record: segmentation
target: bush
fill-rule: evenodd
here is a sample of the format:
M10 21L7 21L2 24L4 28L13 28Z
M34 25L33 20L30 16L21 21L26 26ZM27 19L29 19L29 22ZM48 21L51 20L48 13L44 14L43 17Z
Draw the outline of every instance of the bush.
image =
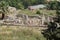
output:
M48 29L44 30L42 33L46 39L51 40L60 40L60 27L57 28L56 24L51 22L52 23L48 25Z
M36 14L40 15L41 14L40 11L37 11Z

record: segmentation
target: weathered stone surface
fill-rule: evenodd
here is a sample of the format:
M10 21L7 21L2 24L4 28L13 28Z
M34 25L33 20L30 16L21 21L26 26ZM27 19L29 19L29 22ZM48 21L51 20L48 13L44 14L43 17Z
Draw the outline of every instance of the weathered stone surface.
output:
M9 5L8 10L8 12L11 13L15 13L16 12L16 8L14 7L10 7Z
M44 16L37 16L39 15L34 16L30 16L23 14L18 14L14 15L7 15L7 17L5 17L3 22L4 24L13 25L18 25L31 26L40 26L44 25L44 23L47 19L47 22L49 18L47 18Z
M12 7L9 7L8 9L9 13L8 11L9 14L5 16L4 21L0 21L4 23L4 24L11 25L18 25L31 26L40 26L44 25L44 22L49 22L51 18L51 20L53 19L49 16L41 15L36 15L30 16L17 12L16 8Z

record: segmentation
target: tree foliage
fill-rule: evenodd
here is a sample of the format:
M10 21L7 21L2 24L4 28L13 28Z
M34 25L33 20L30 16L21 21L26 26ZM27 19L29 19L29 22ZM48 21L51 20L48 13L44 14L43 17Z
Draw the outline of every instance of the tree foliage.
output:
M60 2L56 1L53 1L49 2L47 6L49 8L47 9L57 10L55 9L60 9Z
M50 22L49 26L48 24L48 29L44 30L42 33L44 36L45 38L46 36L47 40L60 40L60 26L57 25L59 24L60 24L60 11L58 7L59 6L55 6L57 7L56 12L56 18L55 16L56 20L53 21L55 22ZM57 23L58 23L58 24L57 24Z
M60 27L57 28L56 24L57 25L55 22L51 22L48 26L48 29L45 30L41 33L43 34L46 39L47 37L47 40L60 40Z
M6 4L8 3L10 7L11 6L22 9L25 8L26 8L31 5L42 4L43 3L44 5L45 1L46 0L0 0L1 3L1 1L5 1L5 5Z
M8 6L9 6L7 2L3 1L1 1L0 4L0 10L3 10L1 11L6 12Z
M56 10L56 20L59 24L60 22L60 11L58 10Z

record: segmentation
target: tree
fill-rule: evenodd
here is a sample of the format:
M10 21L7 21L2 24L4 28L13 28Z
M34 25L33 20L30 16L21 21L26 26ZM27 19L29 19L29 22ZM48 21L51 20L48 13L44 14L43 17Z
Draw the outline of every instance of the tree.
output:
M56 1L52 1L50 2L49 2L47 6L49 8L47 9L57 10L57 8L60 9L60 4L59 6L60 2Z
M3 1L1 1L0 4L0 10L1 10L5 13L6 12L9 5L7 2Z
M59 24L60 22L60 11L58 10L56 10L56 20Z
M46 0L12 0L14 1L10 0L0 0L0 3L2 1L6 1L4 2L9 4L9 6L16 7L18 9L26 8L31 5L43 4L44 4Z
M37 0L37 3L40 4L46 4L46 0Z
M43 34L46 39L47 37L47 40L60 40L60 25L58 28L57 23L59 24L60 22L60 12L58 8L56 11L56 20L53 21L55 22L50 22L49 26L48 24L48 29L45 30L41 33Z
M0 19L3 20L5 15L6 12L7 14L8 3L4 1L1 1L0 4L0 12L2 16Z
M44 30L42 33L44 36L45 38L46 36L47 40L53 40L54 39L55 40L56 35L55 31L56 33L57 28L57 24L54 22L50 22L48 26L48 29Z

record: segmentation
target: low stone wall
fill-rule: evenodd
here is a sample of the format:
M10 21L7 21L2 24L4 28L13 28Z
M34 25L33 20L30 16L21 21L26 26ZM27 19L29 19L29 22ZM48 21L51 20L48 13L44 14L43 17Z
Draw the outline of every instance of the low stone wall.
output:
M5 20L1 20L2 24L1 22L0 24L12 25L16 25L27 26L44 26L44 22L47 21L48 22L49 21L47 17L46 19L44 16L35 15L33 16L29 16L24 14L18 14L14 15L10 15L12 16L8 15L3 19Z
M41 15L36 15L30 16L20 13L20 11L19 11L14 7L8 7L8 13L4 18L3 20L0 20L0 24L13 25L19 25L23 26L21 25L26 26L44 26L44 22L49 22L50 21L50 17L49 16Z

